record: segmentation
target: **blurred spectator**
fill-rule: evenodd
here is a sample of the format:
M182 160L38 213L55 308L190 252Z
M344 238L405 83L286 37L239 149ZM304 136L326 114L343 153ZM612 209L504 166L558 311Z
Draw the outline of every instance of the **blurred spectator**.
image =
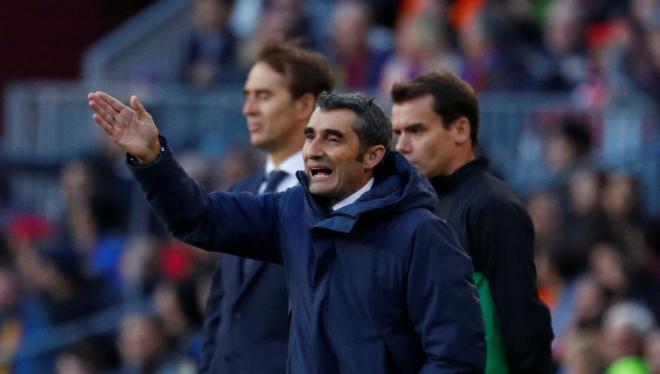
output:
M69 243L55 243L37 245L36 250L26 250L17 259L17 263L21 272L35 292L34 305L45 314L48 325L56 325L89 315L106 307L113 305L118 301L118 297L103 279L91 277L85 274L80 256L72 249Z
M117 293L121 293L121 286L118 272L119 266L118 262L123 250L124 240L122 233L125 232L129 198L129 186L116 181L105 162L90 163L83 161L76 160L66 164L61 173L60 182L60 189L64 204L60 217L58 235L66 240L70 240L73 246L83 257L81 266L85 266L86 270L95 275L102 275L113 286Z
M37 356L29 356L28 353L35 354L34 349L48 343L45 339L54 327L88 317L117 303L119 298L102 279L89 277L84 273L80 257L69 244L56 242L40 244L35 247L25 248L16 254L16 263L25 286L29 292L26 296L22 307L23 329L23 338L18 352L23 358L17 365L17 372L53 372L55 362L55 352L36 350Z
M238 47L238 41L229 27L229 23L234 0L193 0L192 21L194 27L187 44L182 72L182 81L196 88L207 88L215 85L241 82L243 78L237 59Z
M186 374L195 372L195 366L193 362L171 352L163 324L159 318L137 313L125 315L121 322L117 344L122 362L122 373L171 373Z
M378 87L384 63L389 54L389 51L378 50L371 45L369 38L369 34L373 26L371 10L366 3L353 0L345 0L338 3L335 7L333 17L330 48L327 53L332 63L337 86L346 90L355 90Z
M94 241L94 229L91 221L90 202L91 195L94 191L94 185L93 176L91 170L87 164L78 160L74 160L64 165L60 173L60 195L62 198L63 206L58 218L58 231L64 236L69 238L77 248L88 248L92 246Z
M255 31L260 15L263 11L265 0L243 0L239 1L235 1L232 14L231 13L230 24L232 29L237 35L238 39L244 39L250 36Z
M12 372L11 360L18 350L24 328L24 321L21 313L21 309L23 294L22 286L15 271L11 266L11 264L2 262L0 265L0 363L0 372Z
M630 5L630 13L626 20L625 26L627 34L621 38L621 42L614 47L619 47L614 58L615 73L621 74L629 83L627 91L644 94L654 99L656 104L660 104L660 46L660 6L657 1L641 0L631 0ZM623 90L627 87L617 87Z
M511 38L506 39L510 32L507 28L499 25L511 22L499 14L487 11L488 7L466 17L458 28L458 43L463 56L463 65L460 71L462 78L469 82L478 92L486 90L508 90L533 88L533 82L530 78L524 65L517 55L522 54Z
M642 359L644 352L644 338L654 325L653 318L649 311L639 304L629 303L623 303L611 306L604 318L602 345L605 361L609 366L605 373L610 374L638 373L643 374L648 373L647 365Z
M112 347L108 347L94 339L86 339L82 341L64 349L58 354L55 365L55 372L58 374L96 374L105 373L117 369L117 357L113 357L118 353Z
M589 270L595 281L604 290L608 303L625 301L629 295L632 286L631 281L632 269L633 265L622 248L611 242L600 241L594 244L591 248L589 254Z
M461 62L459 57L452 49L449 43L447 32L447 27L444 20L423 14L414 17L400 20L395 31L395 50L385 63L380 85L384 97L388 97L393 83L412 78L426 72L437 70L448 70L454 72L460 72Z
M307 11L306 2L303 0L270 0L259 17L256 30L243 43L239 58L243 66L251 66L255 61L260 50L267 41L273 39L289 41L293 41L301 46L309 48L313 47L315 43L310 27L310 17Z
M600 341L599 330L592 328L573 331L566 339L564 350L561 360L562 373L579 374L598 374L603 372L604 365L600 353Z
M610 241L599 241L594 244L590 250L589 257L589 265L590 271L598 285L603 289L608 303L619 302L627 300L632 300L643 305L655 315L660 315L660 282L651 275L646 266L627 246Z
M554 239L559 233L562 227L563 220L560 202L558 197L552 190L539 190L532 194L527 200L527 207L534 226L535 234L535 243L537 247L544 247Z
M169 341L175 352L183 357L187 357L195 361L199 361L201 353L200 329L202 325L203 318L197 298L197 294L196 283L192 280L177 283L166 281L159 284L156 289L154 295L154 304L156 313L163 323L165 333Z
M627 226L633 226L639 229L644 217L638 189L638 180L632 175L623 171L614 171L609 173L602 195L602 205L605 213L612 225L616 227Z
M569 90L574 88L579 84L585 81L587 75L584 38L584 27L581 17L583 13L576 1L559 0L551 2L544 28L545 59L540 61L536 68L538 78L543 89L552 90Z
M145 235L139 236L131 237L126 244L126 248L120 260L120 269L121 281L124 286L124 297L131 299L135 297L143 297L152 292L161 276L160 270L158 267L156 254L157 250L162 244L158 239L152 236Z
M660 374L660 330L656 327L655 329L648 333L646 338L645 353L644 357L649 367L649 374Z
M537 261L541 260L538 270L540 295L544 297L544 301L548 300L552 318L552 326L555 337L553 344L554 355L560 358L565 348L566 340L575 327L586 321L597 319L602 303L599 290L590 278L584 276L584 271L586 267L586 255L580 250L558 239L537 255ZM581 302L588 300L584 311Z
M215 180L209 188L209 190L217 190L226 191L230 186L254 173L265 165L264 155L260 152L252 147L242 146L236 146L225 153L219 163L221 166L215 176Z
M591 168L585 168L574 171L568 178L564 207L565 223L563 227L563 237L570 242L579 247L585 247L589 245L603 233L607 232L607 221L602 209L601 200L602 193L606 180L606 175L597 169Z
M568 118L561 122L559 127L548 136L546 140L546 162L552 174L557 178L561 180L565 179L573 170L590 166L591 134L590 135L588 124L581 120L577 119Z
M125 231L120 228L125 221L125 216L126 212L121 210L109 196L95 195L90 199L90 218L93 229L94 241L90 247L81 249L85 259L87 269L94 275L102 276L113 288L118 295L123 292L120 274L120 260L126 245L126 240Z
M6 245L9 253L5 255L16 256L27 250L31 250L31 248L37 244L50 238L54 232L54 227L45 217L35 214L17 214L12 217L12 221L8 228Z

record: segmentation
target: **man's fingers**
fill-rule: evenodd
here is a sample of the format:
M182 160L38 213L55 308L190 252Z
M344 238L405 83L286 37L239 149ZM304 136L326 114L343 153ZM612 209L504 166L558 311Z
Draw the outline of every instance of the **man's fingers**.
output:
M112 124L116 123L116 118L118 114L111 109L95 101L89 101L89 105L96 114L103 118L108 122ZM112 112L108 112L108 108L110 111Z
M98 97L104 102L106 103L113 109L117 112L121 112L122 110L127 108L127 106L123 104L118 100L104 92L100 91L98 91L94 94Z
M131 95L130 102L131 108L137 112L139 112L142 114L146 114L146 111L144 107L139 100L137 96L133 95L132 97Z
M116 117L119 112L109 103L97 95L93 95L89 100L89 105L95 112L100 113L106 113L112 117Z

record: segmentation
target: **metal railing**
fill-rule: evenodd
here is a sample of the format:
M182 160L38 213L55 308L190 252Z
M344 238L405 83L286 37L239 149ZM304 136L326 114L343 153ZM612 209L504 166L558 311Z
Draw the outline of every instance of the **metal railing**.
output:
M32 204L35 209L49 209L57 197L56 171L58 166L70 159L99 148L102 140L102 132L92 121L86 98L88 91L102 89L127 102L130 94L137 94L155 118L161 132L166 135L174 149L193 149L208 154L218 155L234 144L247 142L247 133L241 111L243 98L241 86L226 87L211 91L196 91L177 85L159 85L147 84L34 82L10 86L6 96L6 130L0 149L4 162L11 165L15 198L21 205ZM542 164L544 138L567 112L585 111L574 105L568 95L554 95L535 93L485 93L480 96L481 123L480 130L480 144L496 168L520 193L539 186L534 173ZM594 119L595 159L602 166L623 168L641 176L645 201L651 211L658 212L660 207L657 147L660 131L655 109L637 105L615 105L602 110L585 113ZM50 167L51 173L46 173L44 167Z

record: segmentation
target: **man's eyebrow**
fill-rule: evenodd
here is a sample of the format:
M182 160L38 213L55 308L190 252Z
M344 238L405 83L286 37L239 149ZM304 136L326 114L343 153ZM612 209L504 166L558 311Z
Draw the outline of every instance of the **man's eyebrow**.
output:
M325 136L332 135L337 136L342 138L345 137L344 133L338 130L334 129L325 129L324 128L323 133Z
M304 134L311 134L315 133L315 132L314 128L310 127L305 127L304 130Z
M417 122L409 124L403 126L403 131L411 131L420 129L424 127L424 124L420 122Z
M251 92L255 94L256 95L264 93L272 93L272 90L265 88L259 88L251 90L245 87L243 91L246 96Z

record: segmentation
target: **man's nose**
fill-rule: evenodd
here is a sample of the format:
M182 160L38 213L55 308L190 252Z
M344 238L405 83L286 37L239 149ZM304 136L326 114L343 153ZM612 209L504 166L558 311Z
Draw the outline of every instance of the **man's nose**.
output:
M410 143L406 135L402 134L396 137L396 150L403 154L407 154L411 152L411 148Z
M303 146L303 156L306 158L317 158L323 156L323 150L318 139L307 139Z
M242 111L243 115L247 116L248 115L255 114L257 111L257 106L254 100L249 97L246 97L243 106Z

